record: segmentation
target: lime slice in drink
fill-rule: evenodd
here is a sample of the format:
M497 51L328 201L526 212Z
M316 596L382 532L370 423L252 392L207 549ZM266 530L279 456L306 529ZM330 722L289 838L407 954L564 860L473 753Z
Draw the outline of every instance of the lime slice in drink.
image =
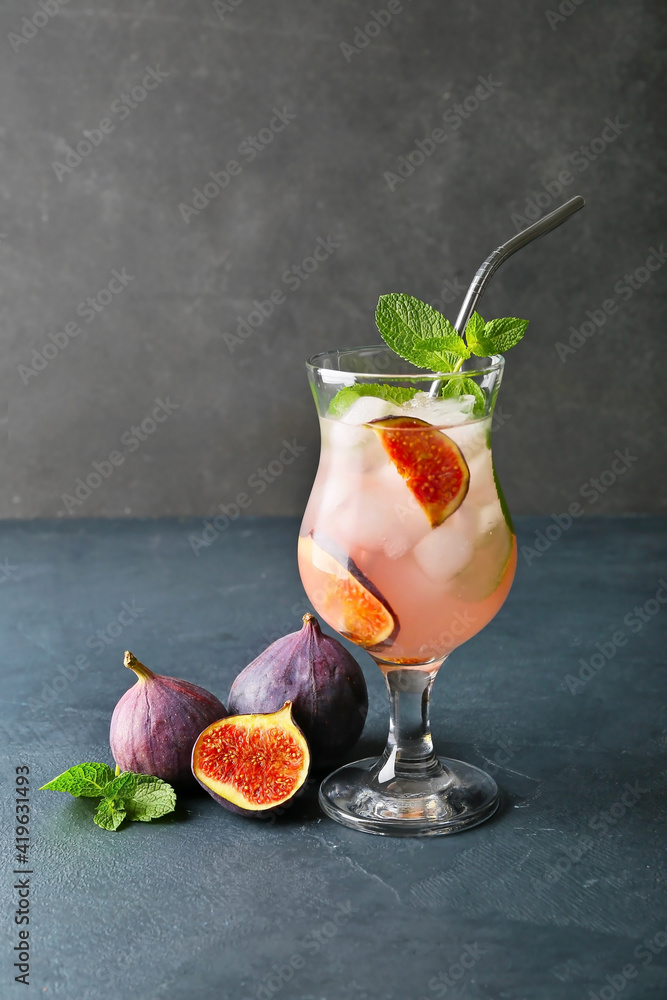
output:
M480 602L492 596L504 580L512 556L513 536L503 519L492 529L479 538L475 545L472 557L464 569L452 578L450 590L458 599L467 602Z

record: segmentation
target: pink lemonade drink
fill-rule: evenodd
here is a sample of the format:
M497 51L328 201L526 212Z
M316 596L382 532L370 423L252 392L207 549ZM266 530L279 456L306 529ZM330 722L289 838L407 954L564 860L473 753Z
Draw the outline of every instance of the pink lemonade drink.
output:
M320 416L322 446L318 471L300 531L298 554L301 579L314 608L331 627L367 650L384 670L400 666L435 670L452 650L482 629L494 617L507 597L515 572L517 553L515 535L494 474L491 449L491 414L474 416L475 396L463 395L449 399L432 399L421 390L401 405L371 396L360 396L339 416Z
M511 519L494 469L491 441L492 418L502 379L505 353L522 341L529 321L513 316L486 320L475 310L486 284L500 264L519 248L558 225L585 204L578 196L493 251L477 270L454 324L428 303L403 292L380 295L375 312L376 325L385 345L324 351L307 361L308 378L320 421L322 447L319 466L298 539L298 562L304 588L317 613L338 633L368 652L383 672L389 698L389 730L383 755L345 763L322 781L318 801L327 816L352 829L380 835L431 836L460 832L487 820L497 809L501 796L493 778L474 764L435 754L428 714L432 688L444 659L488 624L508 597L517 565L517 546Z

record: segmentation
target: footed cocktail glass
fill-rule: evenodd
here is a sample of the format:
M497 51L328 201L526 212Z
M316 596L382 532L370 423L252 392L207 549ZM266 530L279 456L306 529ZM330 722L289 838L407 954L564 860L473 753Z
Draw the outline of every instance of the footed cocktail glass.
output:
M510 589L516 566L516 539L494 471L491 450L491 421L504 365L502 356L469 360L458 373L424 373L382 346L318 354L307 363L308 374L320 417L322 443L319 467L300 530L298 558L304 588L317 613L338 633L366 650L384 673L390 697L390 728L383 756L350 763L323 780L319 800L326 814L344 825L371 833L391 835L437 835L459 831L488 819L498 806L498 790L492 778L477 767L434 754L429 724L429 699L436 674L449 653L484 627L500 609Z

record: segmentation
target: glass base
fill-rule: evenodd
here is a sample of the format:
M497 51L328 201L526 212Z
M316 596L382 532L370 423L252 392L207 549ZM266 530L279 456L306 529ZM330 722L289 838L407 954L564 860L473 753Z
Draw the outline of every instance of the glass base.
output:
M397 777L391 764L384 757L364 759L344 766L327 777L320 786L319 801L324 812L340 824L367 833L390 836L436 836L459 832L484 822L494 814L499 804L499 793L495 781L481 769L460 761L446 758L435 758L428 774Z

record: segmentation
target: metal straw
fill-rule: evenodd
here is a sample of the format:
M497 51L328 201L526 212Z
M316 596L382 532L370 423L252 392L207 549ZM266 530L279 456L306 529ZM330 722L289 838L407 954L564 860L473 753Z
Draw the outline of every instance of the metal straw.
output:
M479 267L467 292L455 324L456 330L462 337L469 319L478 304L489 281L499 266L517 251L529 243L558 227L586 204L583 196L575 196L563 205L535 223L493 251ZM428 395L433 398L440 390L442 380L435 380Z

